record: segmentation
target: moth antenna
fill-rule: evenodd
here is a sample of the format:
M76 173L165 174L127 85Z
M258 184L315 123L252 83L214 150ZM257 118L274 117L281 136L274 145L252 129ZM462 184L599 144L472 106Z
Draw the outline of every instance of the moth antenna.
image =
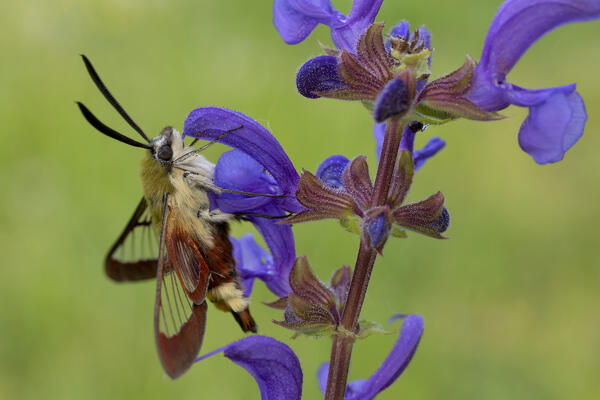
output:
M201 152L205 150L216 143L227 134L243 128L243 124L237 127L226 131L221 134L210 142L200 148L196 149L184 154L171 163L176 163L184 161L192 155ZM191 145L194 145L199 139L195 138Z
M152 148L149 145L142 143L136 141L118 132L107 126L97 119L91 112L87 107L80 102L76 102L85 119L95 128L102 133L112 138L135 147L139 147L147 149Z
M93 66L89 60L85 55L81 54L81 58L82 57L87 70L90 76L94 82L97 87L103 95L132 128L138 132L147 142L151 142L147 136L143 131L132 119L114 97L107 88L100 78Z

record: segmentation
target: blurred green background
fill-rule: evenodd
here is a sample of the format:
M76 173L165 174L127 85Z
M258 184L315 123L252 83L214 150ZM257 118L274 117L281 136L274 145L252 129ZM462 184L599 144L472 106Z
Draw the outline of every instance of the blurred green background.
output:
M374 162L370 117L360 104L326 100L309 101L295 93L295 69L309 57L320 54L317 39L329 44L328 30L320 26L305 43L289 47L281 41L271 23L271 1L63 0L20 0L0 4L0 119L3 139L0 148L0 245L3 271L0 286L0 399L119 399L258 399L256 383L246 372L220 355L199 363L177 382L165 379L156 355L152 327L155 282L121 285L110 282L102 272L102 259L142 195L137 175L142 151L101 136L83 120L73 101L83 100L106 124L136 136L103 99L87 75L78 54L87 53L118 100L147 132L156 133L167 124L181 129L187 113L198 106L219 105L242 111L270 128L298 168L314 170L323 158L336 152L351 157L364 152ZM577 83L590 115L583 138L558 165L538 166L518 148L516 133L527 111L513 107L504 112L512 118L492 123L461 121L426 131L418 140L421 145L434 134L446 139L448 146L420 172L410 196L415 201L442 189L452 216L448 242L416 236L390 242L375 268L362 316L383 323L395 312L418 313L425 317L426 331L412 365L380 399L600 399L600 265L598 253L600 146L599 22L565 26L545 37L528 52L508 78L514 83L533 88ZM479 57L487 27L501 1L387 1L377 19L393 23L406 18L415 26L425 23L433 35L434 54L433 73L437 77L461 65L466 53ZM306 254L323 281L341 264L353 264L358 238L341 230L333 220L296 226L297 254ZM251 299L261 332L287 342L297 352L304 368L304 399L320 398L314 371L329 355L329 339L290 339L291 333L268 322L281 314L260 304L274 297L259 283ZM372 337L355 346L350 379L369 377L388 352L397 336ZM202 353L243 337L231 317L211 307ZM237 236L252 229L248 224L233 225ZM349 11L350 1L335 1L340 10ZM223 147L207 152L214 161Z

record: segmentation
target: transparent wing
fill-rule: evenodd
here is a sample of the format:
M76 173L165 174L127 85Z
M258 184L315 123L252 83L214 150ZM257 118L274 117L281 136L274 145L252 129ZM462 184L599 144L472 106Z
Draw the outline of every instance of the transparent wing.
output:
M193 302L183 284L190 284L190 277L178 270L182 268L191 268L184 257L190 257L190 250L177 250L174 255L178 262L172 262L172 252L168 250L170 242L174 242L170 246L176 249L186 249L185 243L180 246L177 237L171 237L175 210L169 207L168 196L166 194L164 201L158 260L157 287L154 319L156 343L160 360L165 371L173 379L177 378L190 368L201 348L205 327L207 306L205 300L200 303ZM206 283L201 292L206 292ZM198 272L194 275L199 277L202 273ZM208 282L208 272L204 280Z
M157 269L158 236L152 225L152 220L148 210L146 201L143 197L131 218L121 234L111 248L108 253L105 259L105 273L112 279L116 281L134 281L155 278Z

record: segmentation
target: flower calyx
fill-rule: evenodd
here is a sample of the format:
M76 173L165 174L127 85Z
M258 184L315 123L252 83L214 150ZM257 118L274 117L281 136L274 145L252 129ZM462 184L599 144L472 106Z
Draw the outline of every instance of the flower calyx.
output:
M474 70L477 65L476 61L471 57L467 55L464 63L460 68L445 76L428 83L418 97L416 109L417 119L428 124L441 124L457 118L464 118L474 120L486 121L497 120L504 118L503 116L495 112L484 111L472 102L466 97L473 82Z
M350 280L350 270L349 266L343 266L334 272L331 278L329 286L322 284L313 272L305 255L297 258L289 277L289 281L292 292L274 302L267 305L273 308L284 310L284 321L272 321L285 328L295 331L296 335L303 334L311 336L318 336L338 334L340 327L341 317L349 288Z

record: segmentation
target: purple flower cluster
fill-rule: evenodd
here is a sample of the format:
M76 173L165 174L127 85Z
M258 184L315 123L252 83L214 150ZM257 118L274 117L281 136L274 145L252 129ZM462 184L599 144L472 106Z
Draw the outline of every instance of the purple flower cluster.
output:
M467 69L466 80L461 87L445 93L440 92L441 85L437 85L437 96L422 96L423 106L436 106L436 111L449 111L454 107L454 116L476 119L496 119L478 117L477 113L501 111L511 104L529 108L529 115L523 123L519 132L519 144L537 163L542 164L560 161L564 155L581 137L587 117L584 104L574 84L554 88L530 90L506 82L506 76L519 59L534 42L553 29L567 23L592 20L600 17L600 2L596 0L573 1L569 0L506 0L499 9L491 24L484 44L480 62ZM294 44L304 40L318 23L329 26L337 52L328 50L329 55L316 57L306 62L298 72L297 83L299 92L309 98L324 96L342 98L338 93L348 88L347 57L359 55L361 38L374 21L382 1L356 0L347 18L332 7L329 1L277 0L274 5L274 23L285 43ZM394 77L388 77L391 86L378 87L372 96L382 96L377 101L382 102L386 99L398 102L398 85L393 85ZM389 37L411 42L407 24L403 22L390 31ZM429 48L430 36L422 26L416 31L424 48ZM387 42L386 47L388 59L394 58L393 47ZM381 113L374 112L374 118L381 122ZM443 87L448 89L451 82L446 80ZM364 87L365 80L357 82ZM423 117L423 123L432 122ZM423 88L424 81L417 81ZM363 61L363 66L368 66L368 62Z
M448 228L449 214L444 205L444 196L439 192L420 202L407 205L403 203L416 171L445 146L443 139L433 138L421 149L414 151L414 138L428 125L446 123L458 118L489 121L501 118L497 112L511 105L529 108L529 115L522 124L518 135L520 147L539 164L557 162L581 138L587 117L584 104L574 84L546 89L526 89L507 82L505 77L531 45L551 30L563 24L600 18L600 0L505 0L492 21L478 62L468 56L462 67L443 77L430 81L431 36L423 26L411 33L405 20L383 36L383 24L374 23L383 0L355 0L349 15L345 16L333 7L329 0L274 0L273 21L283 40L290 45L305 40L319 23L329 27L334 48L323 48L326 54L308 60L298 71L296 83L299 93L308 98L328 97L346 100L360 100L373 115L377 158L383 158L384 141L395 135L392 127L402 127L392 148L399 149L399 157L394 153L393 175L383 203L373 200L375 191L364 156L349 159L340 155L331 156L321 163L315 174L306 171L300 176L273 135L255 121L240 113L220 108L201 108L192 112L185 121L184 135L211 141L232 130L219 141L234 148L221 156L214 170L214 185L227 190L210 194L211 208L243 216L253 223L269 248L269 253L260 247L249 234L238 239L232 238L235 258L248 296L257 277L280 299L271 305L286 311L281 326L304 333L354 335L358 332L340 332L342 314L348 293L350 270L345 266L335 272L329 286L320 282L311 271L305 258L296 258L292 231L290 225L275 222L295 223L324 218L337 218L350 231L356 231L370 248L381 251L389 236L403 236L403 228L438 238ZM297 357L287 345L263 335L243 339L200 357L198 361L221 352L229 359L246 369L257 381L263 399L299 399L302 392L302 371ZM345 399L372 399L400 376L413 357L423 332L423 317L414 314L406 316L398 339L388 356L370 378L349 383L345 390ZM318 369L320 388L325 392L329 367L326 362ZM242 193L262 194L267 196L251 196Z

